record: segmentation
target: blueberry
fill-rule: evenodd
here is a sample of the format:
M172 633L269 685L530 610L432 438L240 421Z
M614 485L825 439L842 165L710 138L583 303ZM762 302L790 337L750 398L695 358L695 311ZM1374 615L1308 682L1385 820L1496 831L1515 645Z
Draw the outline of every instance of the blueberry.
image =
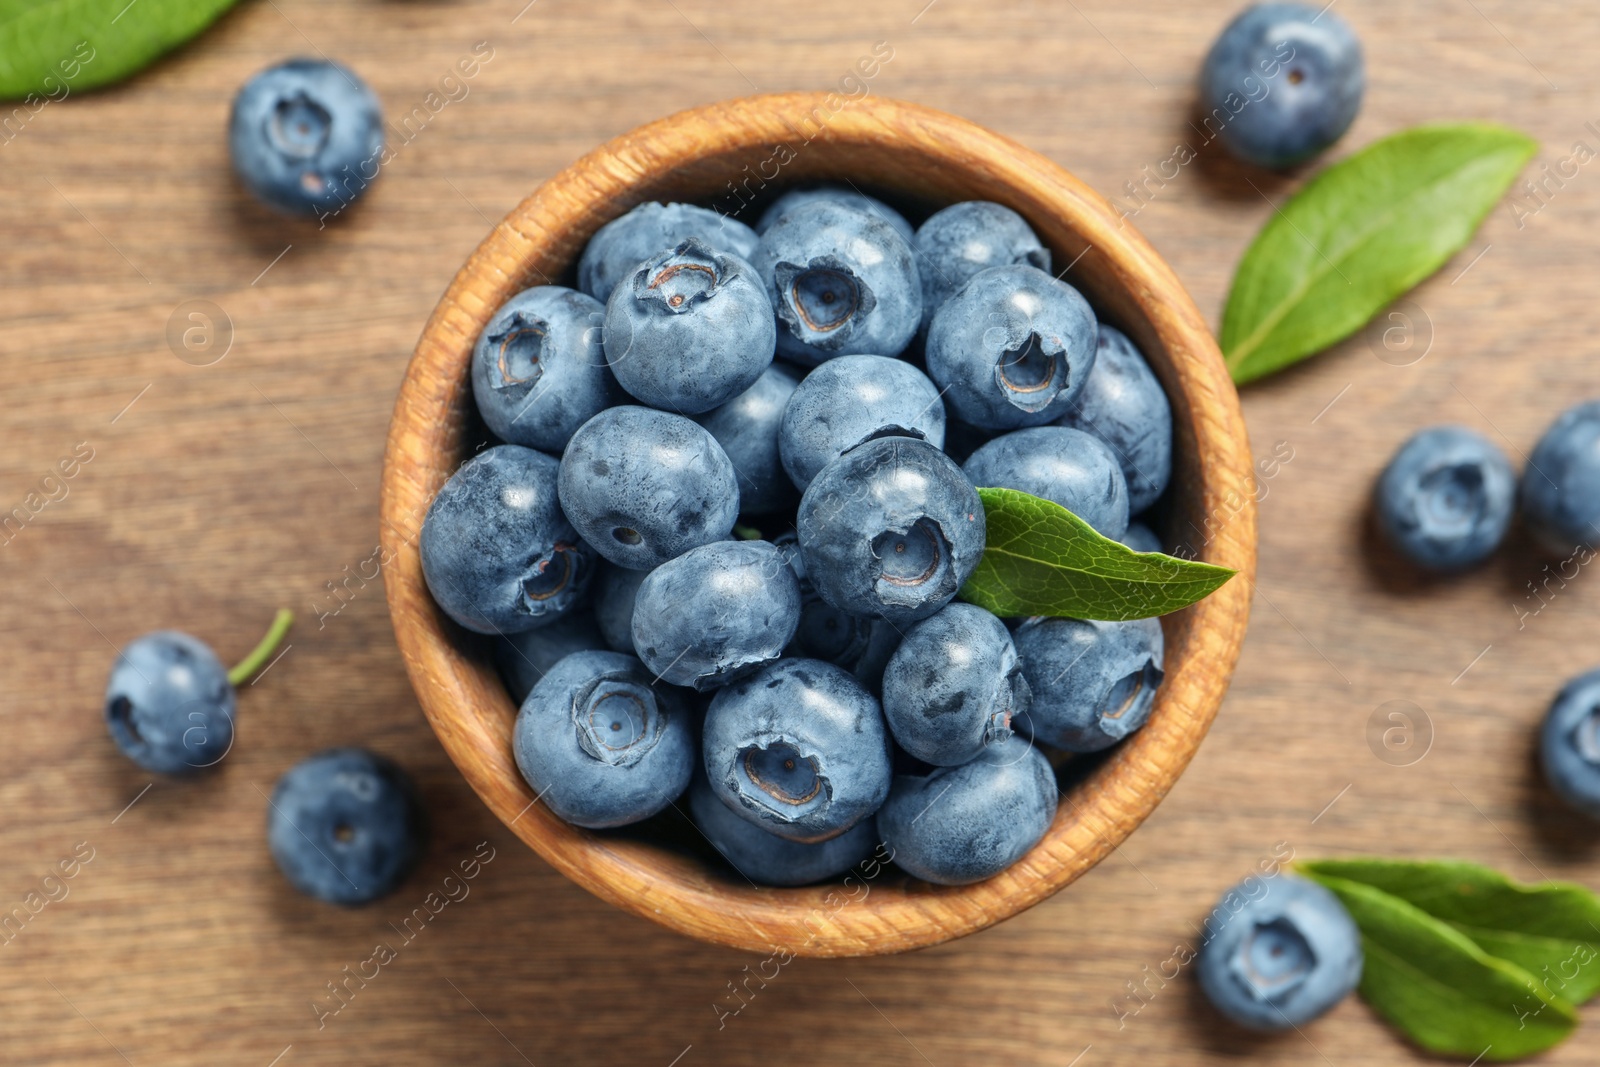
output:
M499 445L483 451L459 468L438 492L426 515L420 539L422 566L429 590L442 610L462 626L479 633L512 633L548 624L568 612L585 593L595 566L592 549L581 541L558 503L558 462L550 456L521 446Z
M793 506L797 494L782 466L779 448L779 433L785 407L799 384L788 372L769 366L751 387L725 404L698 417L698 421L724 449L733 465L738 478L741 511L763 515Z
M1055 424L1090 432L1108 445L1116 456L1126 479L1130 511L1136 515L1150 507L1163 493L1171 476L1173 427L1171 408L1165 393L1142 354L1123 333L1103 323L1098 327L1097 356L1079 397Z
M1355 988L1362 973L1363 955L1359 930L1335 895L1321 885L1293 874L1281 873L1265 879L1251 876L1223 895L1206 924L1206 937L1197 962L1200 987L1217 1010L1234 1022L1252 1029L1271 1031L1303 1026L1326 1012Z
M562 507L583 538L611 563L635 569L650 569L695 547L728 537L738 512L739 494L734 467L726 454L706 430L687 418L634 405L611 408L587 422L572 438L560 464L559 490Z
M878 846L873 820L865 819L843 834L820 843L805 843L788 840L744 819L723 803L704 780L696 780L687 794L690 813L697 828L738 873L754 884L777 886L800 886L836 877L868 858Z
M1460 569L1485 560L1504 539L1513 516L1516 474L1500 449L1478 432L1461 426L1437 426L1415 433L1396 453L1377 480L1373 502L1377 523L1387 540L1402 554L1421 567L1443 571Z
M215 765L227 754L233 744L236 703L234 688L224 666L209 646L191 635L175 631L156 631L132 640L120 652L110 673L105 700L106 722L112 737L121 751L140 766L159 773L184 773Z
M639 588L632 615L632 642L640 659L665 682L704 691L721 686L778 659L793 636L800 617L801 597L797 579L778 549L766 541L722 541L695 548L649 572Z
M349 69L325 60L293 59L257 73L240 89L233 102L228 139L234 170L244 185L265 203L291 215L322 216L336 212L361 195L377 175L385 154L380 105L374 93Z
M974 486L1010 488L1060 504L1108 538L1123 538L1129 522L1128 487L1115 453L1098 437L1079 430L1056 426L1021 429L996 438L974 451L962 468Z
M1567 556L1581 546L1590 547L1600 543L1600 401L1588 401L1568 409L1550 426L1536 446L1522 475L1519 495L1523 518L1539 545L1550 553Z
M794 841L813 843L839 836L875 812L888 794L890 778L889 746L878 701L841 668L814 660L786 658L716 692L704 723L703 743L705 766L712 790L734 812L768 831Z
M906 349L921 319L921 283L912 247L891 225L877 217L829 200L816 198L789 210L762 234L752 261L766 283L778 320L777 353L811 366L841 354L861 352L894 357Z
M399 766L380 756L358 748L336 748L309 757L288 770L276 784L267 813L267 842L276 865L295 889L314 898L342 905L363 904L397 889L421 856L425 836L422 812L411 783Z
M774 540L775 546L785 553L799 583L802 602L799 624L786 654L828 662L848 671L873 694L880 690L884 671L900 640L900 631L888 620L853 615L834 607L821 599L804 574L804 564L799 555L797 535L790 531Z
M606 649L607 645L592 611L579 610L546 627L496 637L495 654L500 673L515 704L520 705L535 684L560 660L573 652ZM623 574L643 576L643 572L619 571Z
M717 252L692 237L639 263L613 288L605 310L605 354L612 372L625 390L645 404L687 415L701 414L733 399L755 383L773 359L776 331L772 308L763 283L746 260Z
M1594 670L1568 681L1549 708L1542 727L1540 741L1541 760L1546 779L1554 790L1573 808L1595 818L1600 818L1600 670Z
M652 202L642 204L600 228L585 247L578 264L578 288L604 304L608 300L614 287L644 260L691 238L696 238L712 248L749 260L757 243L756 235L747 225L715 211L689 204Z
M986 746L976 758L959 766L938 768L925 775L896 775L889 797L877 815L877 829L897 864L913 876L935 884L960 885L980 881L1006 870L1042 839L1054 818L1059 793L1051 767L1040 753L1021 738L1011 737Z
M985 547L985 514L977 493L957 466L932 444L911 438L891 437L868 441L832 461L815 477L803 496L797 515L797 531L804 571L819 595L835 608L854 614L881 617L900 626L932 614L949 602L976 567Z
M1233 156L1270 169L1289 166L1319 153L1339 139L1353 122L1361 103L1366 78L1361 44L1344 18L1326 7L1297 3L1261 3L1247 8L1224 29L1206 57L1201 78L1202 121L1209 136L1218 136Z
M1074 752L1092 752L1106 748L1145 725L1163 677L1164 638L1158 618L1122 622L1086 621L1067 618L1041 618L1025 621L1012 635L1033 700L1026 712L1015 717L1013 725L1022 734L1049 745Z
M886 222L898 232L909 245L914 239L914 230L903 216L881 200L848 187L836 185L822 185L814 187L788 190L777 198L764 212L754 227L756 234L764 234L779 219L801 205L817 201L831 202L857 210Z
M779 441L783 465L794 485L803 491L823 466L849 449L869 439L889 436L916 437L943 448L945 413L937 388L918 369L899 359L873 355L844 355L829 360L807 374L784 410Z
M896 742L911 756L937 766L956 766L976 758L986 746L1010 738L1012 716L1025 712L1032 698L1006 625L988 611L970 604L953 603L911 627L888 664L882 683L882 704L887 724Z
M1088 304L1075 289L1030 265L991 267L974 275L932 315L926 345L927 374L944 390L945 401L953 415L982 429L1001 430L1048 424L1067 412L1084 386L1095 362L1097 322Z
M976 273L993 266L1026 264L1049 272L1052 258L1023 217L1004 205L987 201L967 201L948 206L928 218L916 232L914 241L923 288L923 327L927 326L936 310Z
M557 816L574 825L593 829L627 825L660 812L682 794L694 769L695 746L688 713L671 687L653 684L653 677L635 657L608 651L575 652L558 662L533 688L522 705L513 731L515 761L529 786Z
M540 286L518 293L496 311L478 338L472 359L472 386L477 407L490 432L507 442L559 454L578 426L622 398L607 368L601 342L605 309L588 295L558 286Z
M596 620L606 646L615 651L635 655L632 637L632 622L634 606L639 588L649 571L620 567L605 562L595 581L593 598Z
M1163 546L1158 536L1147 526L1140 522L1131 522L1121 540L1128 547L1136 552L1147 553L1163 551Z

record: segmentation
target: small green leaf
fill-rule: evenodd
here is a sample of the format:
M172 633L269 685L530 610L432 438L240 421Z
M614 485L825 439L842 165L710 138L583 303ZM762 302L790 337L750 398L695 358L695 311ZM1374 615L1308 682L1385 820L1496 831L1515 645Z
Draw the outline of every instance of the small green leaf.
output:
M1488 123L1425 125L1383 139L1321 172L1273 216L1249 248L1237 269L1222 322L1220 343L1234 380L1241 384L1274 372L1330 346L1360 329L1373 315L1428 276L1460 250L1536 150L1537 143L1518 131Z
M1128 620L1160 615L1181 609L1205 597L1234 575L1231 569L1156 553L1139 553L1103 536L1061 505L1007 488L978 488L987 519L987 541L983 557L961 592L962 598L1002 616L1062 616L1098 620Z
M1365 959L1359 990L1371 1006L1420 1046L1434 1053L1496 1061L1514 1060L1550 1048L1567 1037L1577 1025L1576 1011L1568 1002L1543 990L1530 974L1511 962L1490 955L1456 929L1397 897L1373 887L1317 871L1315 864L1300 864L1299 869L1337 894L1361 932Z
M13 99L35 94L54 99L69 93L112 83L138 71L163 54L199 34L237 0L0 0L0 98Z
M1516 964L1552 993L1574 1004L1582 1004L1600 991L1600 897L1575 883L1551 882L1524 886L1495 871L1475 864L1440 861L1411 862L1382 859L1320 860L1300 865L1305 870L1367 885L1396 896L1455 928L1488 953Z

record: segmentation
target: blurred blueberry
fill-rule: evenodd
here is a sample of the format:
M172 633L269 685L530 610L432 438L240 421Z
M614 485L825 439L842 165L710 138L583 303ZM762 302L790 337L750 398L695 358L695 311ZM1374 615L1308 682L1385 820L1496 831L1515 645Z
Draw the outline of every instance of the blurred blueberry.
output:
M817 201L832 202L860 211L886 222L909 244L914 240L914 230L903 216L881 200L848 187L837 185L822 185L788 190L777 198L760 217L754 228L756 234L764 234L779 219L801 205Z
M573 652L605 649L607 645L592 611L584 608L573 612L549 626L497 637L495 641L496 663L514 704L520 705L534 685L560 660ZM627 571L607 566L607 570L642 577L644 572Z
M1049 272L1052 258L1023 217L1004 205L987 201L967 201L948 206L928 218L916 232L914 244L923 288L923 325L925 329L938 308L976 273L993 266L1026 264Z
M757 243L756 235L747 225L720 213L690 204L649 202L642 204L600 228L590 240L579 259L577 287L603 304L607 302L614 287L643 261L690 238L696 238L716 250L749 260Z
M1130 513L1138 514L1153 505L1168 485L1171 473L1173 428L1171 407L1163 389L1141 353L1123 333L1103 323L1099 325L1096 360L1080 395L1055 424L1090 432L1108 445L1118 460L1127 483Z
M1543 723L1540 740L1541 760L1547 782L1572 808L1600 820L1600 670L1592 670L1573 679L1561 690L1550 707Z
M1587 401L1564 411L1539 440L1521 477L1520 504L1524 519L1541 548L1556 555L1569 556L1580 546L1592 547L1600 543L1600 401Z
M602 563L600 572L594 581L593 594L596 621L606 646L615 651L635 655L632 637L632 617L638 589L650 571L621 567L608 563Z
M1125 545L1136 552L1147 553L1164 551L1160 539L1148 526L1140 522L1131 522L1121 540Z
M1012 635L1033 700L1026 712L1015 717L1012 724L1019 733L1057 748L1075 752L1092 752L1108 747L1145 725L1163 677L1164 638L1158 618L1124 621L1087 621L1068 618L1038 618L1025 621Z
M873 820L865 819L843 834L820 843L802 843L779 836L738 815L720 799L705 781L698 779L691 785L688 795L689 811L696 826L739 874L758 885L799 886L837 877L871 856L878 844Z
M779 441L783 465L794 485L803 491L821 468L844 452L868 439L890 436L916 437L942 449L944 438L944 410L937 388L918 369L899 359L872 355L841 355L822 364L806 375L789 401L783 415Z
M136 638L121 649L111 671L104 700L107 729L120 750L141 767L160 773L186 773L215 765L228 753L234 740L235 691L227 676L227 670L209 646L193 636L177 631L156 631Z
M798 383L787 371L769 366L753 386L728 402L696 419L724 449L733 465L738 479L741 512L758 515L784 510L793 505L797 495L782 465L779 447L779 434L785 408Z
M973 452L962 468L974 486L1009 488L1058 503L1108 538L1121 539L1127 530L1129 510L1128 488L1119 463L1111 448L1094 435L1068 427L1051 426L1019 430L997 437Z
M1419 566L1440 571L1461 569L1485 560L1504 539L1513 517L1516 474L1502 451L1479 432L1460 426L1437 426L1417 432L1400 447L1376 482L1374 508L1380 530L1398 551Z

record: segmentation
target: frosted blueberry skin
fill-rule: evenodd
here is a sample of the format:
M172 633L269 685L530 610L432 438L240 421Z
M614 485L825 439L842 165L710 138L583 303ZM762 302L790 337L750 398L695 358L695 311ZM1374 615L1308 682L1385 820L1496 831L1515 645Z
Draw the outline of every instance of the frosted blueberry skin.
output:
M911 438L891 437L867 441L824 466L803 495L796 519L799 547L806 575L821 598L841 611L886 619L900 627L933 614L951 600L976 567L985 547L985 514L975 489L954 463L932 444Z
M1282 873L1267 878L1249 877L1224 894L1208 920L1197 964L1200 986L1216 1010L1237 1024L1256 1030L1277 1031L1305 1025L1328 1011L1356 987L1362 973L1363 955L1359 930L1335 895L1321 885L1297 875Z
M771 364L775 349L776 326L766 290L753 268L743 259L715 251L692 237L641 262L614 287L605 309L604 351L612 372L624 390L647 405L687 415L700 414L731 400L749 388Z
M817 201L830 202L862 212L888 223L909 245L914 239L914 229L903 216L881 200L848 187L836 185L824 185L808 188L792 189L779 196L761 215L754 228L757 235L764 234L779 219L801 205Z
M1092 370L1096 358L1097 322L1088 304L1075 289L1030 265L992 267L974 275L934 313L928 331L926 354L928 375L943 389L946 406L955 417L990 431L1045 425L1064 415L1076 400Z
M1590 817L1600 819L1600 670L1593 670L1573 679L1564 686L1551 705L1543 722L1540 737L1541 762L1547 782L1568 805Z
M177 631L155 631L132 640L120 650L109 675L104 706L108 731L121 752L146 770L169 774L190 773L219 763L233 744L236 698L225 668L208 645L193 636Z
M687 804L694 824L713 846L743 878L755 884L786 887L806 885L839 876L872 855L878 843L874 822L867 818L839 836L814 844L792 841L768 831L738 815L718 798L705 781L697 779L690 787Z
M732 462L705 428L684 417L637 406L617 406L600 413L577 431L562 458L558 483L562 507L584 540L612 564L635 569L650 569L692 548L728 537L738 513L739 492Z
M708 710L703 729L704 764L711 789L730 810L765 830L796 842L815 843L837 837L875 813L889 792L891 766L888 739L878 701L840 667L813 660L786 658L717 691Z
M607 645L591 610L579 608L550 626L500 636L495 639L495 657L499 672L514 703L520 705L535 684L561 659L574 652L607 649ZM625 574L642 574L642 572L621 571Z
M495 312L475 343L472 365L473 394L478 409L488 429L501 440L559 455L578 426L622 398L607 366L601 342L605 311L599 303L581 292L557 286L540 286L520 292Z
M1019 430L994 438L971 454L962 469L974 486L1010 488L1058 503L1108 538L1121 539L1127 531L1129 511L1128 487L1115 453L1095 435L1064 427L1038 427Z
M584 596L595 567L594 552L582 541L558 504L558 461L543 453L516 445L499 445L486 450L464 464L442 487L429 508L420 537L421 560L428 588L438 606L463 627L478 633L511 633L546 625L562 617Z
M332 214L362 195L379 172L384 146L381 106L372 91L350 69L325 60L293 59L256 73L239 91L232 104L228 139L234 169L241 182L264 203L287 214L315 217Z
M1442 571L1458 570L1485 560L1504 539L1514 515L1515 473L1502 451L1480 433L1461 426L1439 426L1419 431L1401 446L1377 480L1374 493L1374 508L1378 526L1389 543L1406 558L1426 569Z
M752 261L764 281L777 318L777 352L808 367L848 352L898 356L912 339L922 316L921 282L913 250L907 240L883 219L830 199L813 199L786 212L762 234Z
M798 495L782 466L779 442L779 435L785 407L799 384L791 374L776 367L768 367L751 387L719 407L696 418L724 449L733 465L738 478L741 512L758 515L784 510L793 505Z
M1147 526L1140 522L1131 522L1121 540L1128 547L1136 552L1147 553L1164 551L1162 543L1155 533Z
M802 599L801 616L793 639L785 655L821 660L840 667L851 673L868 691L876 695L880 692L884 671L901 638L901 630L884 619L859 616L837 609L820 598L804 574L804 564L799 553L797 535L791 531L775 539L774 544L785 556L798 581Z
M1158 618L1122 622L1077 620L1068 618L1036 618L1025 621L1012 636L1033 701L1026 711L1013 717L1013 726L1020 734L1060 749L1084 754L1107 748L1145 725L1163 677L1164 639Z
M928 325L937 309L974 275L987 268L1002 265L1025 264L1049 272L1052 258L1022 216L1005 206L990 201L968 201L948 206L928 218L916 232L914 243L923 287L923 328Z
M903 360L873 355L842 355L823 363L804 378L783 412L779 441L783 467L795 486L803 491L823 466L854 446L874 437L896 436L915 437L942 449L946 414L937 389L925 375Z
M562 659L535 685L520 708L513 734L515 760L525 780L551 811L570 824L595 829L628 825L658 813L682 794L689 783L695 763L695 744L689 715L672 687L652 684L655 679L635 657L608 651L577 652Z
M389 760L360 748L330 749L302 760L278 779L267 812L267 839L275 864L295 889L317 899L341 905L359 905L382 897L398 887L420 859L426 838L423 814L414 789L404 772Z
M1058 791L1051 767L1039 751L1015 736L985 747L976 758L959 766L938 768L925 776L896 775L888 798L877 815L877 830L898 865L915 877L938 884L963 886L1003 872L1029 851L1047 832L1057 808Z
M1126 479L1130 513L1139 514L1154 504L1166 488L1171 476L1173 428L1171 407L1165 393L1142 354L1122 332L1102 323L1098 327L1097 356L1080 395L1055 424L1092 433L1108 445L1116 456Z
M983 608L957 601L911 627L886 667L882 684L882 703L887 724L897 744L913 757L936 766L957 766L978 757L986 746L1010 738L1012 717L1026 711L1032 698L1009 632L1001 621Z
M704 691L722 686L778 659L794 635L802 611L799 583L779 550L764 540L718 542L695 548L649 572L638 589L631 625L633 647L643 663L663 681Z
M1555 555L1568 556L1581 546L1592 547L1600 543L1600 401L1589 401L1574 406L1561 414L1538 442L1521 477L1520 502L1523 519L1541 548Z
M614 287L643 261L692 237L716 250L748 260L755 250L757 236L747 225L717 212L691 204L649 202L638 206L600 228L585 246L578 265L578 288L605 305Z
M596 621L606 646L615 651L635 655L632 638L632 617L638 590L649 571L621 567L602 562L600 573L594 580L593 599Z
M1320 6L1297 3L1261 3L1248 8L1225 28L1206 57L1201 77L1201 117L1208 134L1218 135L1227 149L1239 159L1268 168L1288 167L1320 152L1341 138L1359 111L1366 81L1361 43L1345 20L1336 12Z

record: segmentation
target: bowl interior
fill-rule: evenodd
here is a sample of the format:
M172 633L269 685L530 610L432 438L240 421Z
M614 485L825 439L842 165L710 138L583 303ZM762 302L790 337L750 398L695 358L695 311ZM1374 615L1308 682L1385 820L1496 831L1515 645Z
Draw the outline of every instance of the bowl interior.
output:
M958 118L873 97L837 109L826 94L788 94L733 101L677 115L624 135L552 178L497 226L453 282L423 334L401 390L387 446L382 510L384 540L393 557L386 586L399 642L424 709L455 763L498 816L551 863L605 900L694 936L756 951L821 956L874 954L925 946L983 928L1041 900L1092 867L1149 814L1188 762L1220 704L1243 634L1254 561L1255 526L1251 462L1236 397L1206 325L1166 265L1102 198L1037 154ZM516 710L496 675L489 643L458 628L433 606L422 578L415 540L429 501L457 465L487 441L470 397L469 362L476 336L498 305L530 284L570 284L579 252L597 228L641 202L678 200L709 206L751 221L783 189L820 180L844 181L888 200L916 223L939 206L973 198L998 201L1023 214L1052 253L1057 271L1144 349L1175 410L1175 460L1172 486L1156 515L1164 543L1242 573L1202 603L1164 619L1167 677L1146 727L1107 754L1059 762L1062 803L1045 839L1007 872L972 887L934 887L872 862L836 883L790 890L752 886L721 861L679 812L626 831L595 833L567 826L535 802L512 761L510 735Z

